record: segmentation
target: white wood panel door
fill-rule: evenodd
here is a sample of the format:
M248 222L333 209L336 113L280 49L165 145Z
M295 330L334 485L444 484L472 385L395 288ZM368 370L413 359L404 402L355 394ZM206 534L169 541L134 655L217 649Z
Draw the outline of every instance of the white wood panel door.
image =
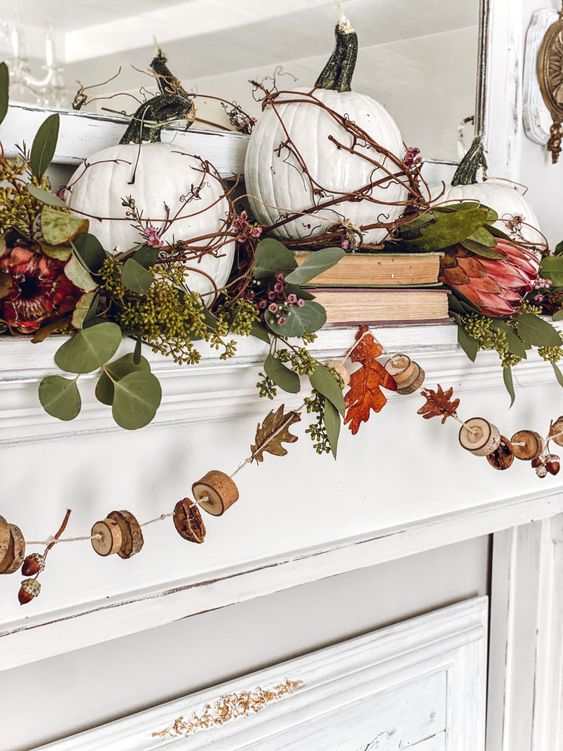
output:
M201 692L196 693L43 747L43 751L146 751L163 748L196 750L211 747L216 751L448 751L484 751L487 620L487 598L476 598L359 637ZM265 706L262 710L189 735L155 736L155 732L169 728L180 715L186 721L232 693L272 688L286 680L301 684L294 693Z

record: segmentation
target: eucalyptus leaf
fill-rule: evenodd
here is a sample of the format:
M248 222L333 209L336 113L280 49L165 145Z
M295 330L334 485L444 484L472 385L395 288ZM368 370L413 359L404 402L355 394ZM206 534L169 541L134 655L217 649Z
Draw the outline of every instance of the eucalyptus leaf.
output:
M142 265L132 258L129 258L123 266L121 273L122 281L125 287L135 293L142 294L147 291L153 282L153 275Z
M37 186L30 184L26 185L27 190L34 198L43 203L58 208L67 208L66 203L56 195L53 193Z
M40 383L38 392L40 401L43 407L48 414L63 421L68 421L73 419L80 413L81 407L81 397L75 380L56 375L45 377Z
M256 248L255 261L253 272L256 279L261 279L274 275L279 272L285 273L297 268L297 263L292 253L278 240L267 238L259 242Z
M82 295L78 301L76 306L72 314L71 322L73 327L77 329L81 329L91 309L93 303L97 296L97 292L91 291Z
M272 313L267 310L265 318L268 327L275 333L281 336L291 337L300 336L304 333L311 333L316 331L326 324L326 311L320 304L310 301L306 301L302 307L292 306L288 315L286 324L282 327L277 323Z
M158 379L150 372L137 370L128 374L114 384L114 395L112 407L112 414L116 423L124 429L133 430L141 428L151 422L155 415L161 402L162 392Z
M345 255L345 251L341 248L335 247L331 247L312 252L302 264L286 275L286 281L292 284L301 285L309 281L328 269L334 266Z
M62 345L57 351L54 358L58 367L65 371L73 373L87 373L93 371L110 360L117 350L121 342L122 334L120 327L116 324L111 322L104 322L80 331Z
M135 365L139 365L141 363L142 355L142 340L139 335L136 339L134 351L133 356L133 361Z
M331 371L325 365L319 364L310 377L312 387L330 401L340 414L344 415L345 407L343 394L339 383Z
M469 335L465 330L462 324L458 322L458 342L461 347L469 359L474 363L479 350L479 343Z
M560 369L557 363L553 362L552 361L552 366L557 380L560 385L563 386L563 374Z
M68 261L72 254L72 248L69 246L52 246L41 242L41 247L45 255L52 258L63 261Z
M300 389L300 381L299 376L278 359L271 354L265 359L264 368L266 374L275 384L288 393L298 393Z
M510 407L512 407L514 403L515 399L515 392L514 388L512 368L508 365L503 367L503 378L504 384L511 398Z
M30 156L30 167L33 174L37 179L41 179L51 162L54 155L58 138L60 119L58 114L52 114L45 120L39 128L33 141Z
M78 259L75 253L72 253L70 260L65 264L64 271L66 277L77 287L86 292L92 292L98 287L97 283L91 276Z
M485 227L481 227L471 234L467 239L471 241L490 248L494 247L496 243L495 238Z
M553 314L552 319L554 321L556 321L563 320L563 309L561 309L559 310Z
M512 241L511 240L510 236L505 232L500 229L495 225L491 224L484 225L486 230L496 238L503 239L508 241Z
M494 259L496 260L504 258L503 254L493 248L481 244L470 239L467 239L460 242L463 247L475 254L490 259Z
M560 241L555 247L554 252L553 250L553 255L558 256L559 256L563 255L563 241Z
M108 255L102 246L97 237L89 233L85 233L78 236L72 241L72 245L77 256L84 266L91 272L95 274L99 272Z
M286 294L294 294L298 297L304 300L314 300L315 296L307 290L303 288L296 284L286 284Z
M159 257L160 249L148 246L149 245L144 244L133 254L132 258L143 267L148 268L156 263Z
M337 455L337 449L341 425L341 419L338 411L329 399L325 397L324 402L324 411L323 415L324 419L324 424L331 449L331 451L335 459Z
M462 242L472 235L488 221L488 209L479 207L460 208L460 205L450 207L455 210L444 212L434 211L434 221L420 230L417 237L410 240L420 251L437 251ZM409 222L400 231L402 237L409 228Z
M509 352L523 359L527 359L527 350L530 346L526 346L514 331L512 327L503 319L493 319L491 326L497 330L504 332L505 333Z
M114 398L114 381L118 381L130 373L138 371L150 372L150 365L146 358L141 356L138 362L135 362L135 353L128 353L128 354L112 362L105 365L105 372L102 372L96 386L95 393L97 399L101 402L111 406Z
M252 326L251 333L252 336L259 339L267 344L271 343L270 342L270 335L266 327L261 324L255 321Z
M78 236L88 231L89 224L88 220L73 215L65 211L59 210L46 205L41 212L41 231L44 239L50 246L62 246L67 244L73 240Z
M563 287L563 255L554 255L552 256L547 256L542 260L540 270L540 276L549 279L555 287Z
M525 344L536 346L560 346L562 343L561 337L557 330L549 323L540 317L529 313L522 313L516 319L519 336Z
M8 112L9 102L9 70L6 63L2 62L0 65L0 125Z

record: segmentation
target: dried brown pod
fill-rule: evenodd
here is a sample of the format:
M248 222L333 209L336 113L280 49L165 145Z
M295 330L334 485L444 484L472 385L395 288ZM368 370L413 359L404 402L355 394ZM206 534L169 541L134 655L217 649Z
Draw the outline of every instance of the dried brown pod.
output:
M18 570L21 566L25 558L25 549L26 547L25 540L21 531L17 525L9 524L10 538L8 549L1 564L0 570L0 574L11 574Z
M192 492L197 503L207 512L215 516L220 516L238 500L239 496L238 488L233 480L226 474L217 470L211 470L202 478L197 482L192 485Z
M497 427L490 423L486 419L479 417L474 417L464 422L459 432L459 441L462 447L477 456L487 456L500 447L501 438L500 433Z
M512 449L515 457L520 460L527 461L532 461L539 457L543 449L543 441L541 436L536 432L529 430L522 430L516 432L511 439Z
M108 518L117 522L120 528L122 535L122 544L119 550L117 551L119 556L124 559L130 558L140 552L144 544L144 540L141 526L133 514L124 510L119 511L114 511L108 514Z
M197 505L187 498L185 498L177 502L174 509L173 516L173 520L175 528L183 539L199 544L204 542L206 533L206 529L201 514Z
M454 416L460 403L460 399L452 399L453 393L453 388L451 387L444 392L441 386L437 385L437 391L429 388L422 391L422 395L426 400L425 404L416 413L422 415L424 419L430 419L433 417L441 417L441 423L444 424L449 417Z
M511 443L506 437L501 436L500 441L500 446L486 457L488 462L493 468L501 471L509 468L513 463L514 459L514 455Z

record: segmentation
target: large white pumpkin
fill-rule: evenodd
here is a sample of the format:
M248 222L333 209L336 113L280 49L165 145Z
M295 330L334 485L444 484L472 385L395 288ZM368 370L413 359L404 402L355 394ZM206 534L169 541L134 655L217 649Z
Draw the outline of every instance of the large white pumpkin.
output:
M301 212L330 197L332 192L339 193L357 190L384 176L384 172L365 159L337 147L328 137L332 136L340 142L352 147L352 136L321 108L311 103L300 92L310 92L310 89L298 88L290 95L280 95L276 100L276 111L269 105L255 127L249 141L245 163L245 183L252 211L260 223L271 226L289 213ZM315 86L314 96L337 113L346 115L383 147L400 158L404 152L404 145L397 124L381 104L369 97L349 90L357 49L357 36L345 18L336 28L337 44L336 50ZM372 190L371 195L379 204L366 200L340 203L333 208L318 211L291 221L273 231L280 239L298 239L322 234L333 224L346 220L359 227L381 221L392 223L403 213L405 207L386 204L406 201L407 191L393 179ZM304 177L296 158L280 145L286 140L289 134L314 180L329 192L327 197L314 197L310 181ZM379 243L387 236L386 228L368 229L364 234L364 243ZM383 154L357 144L357 149L373 159L383 160ZM386 166L395 173L397 169L388 159ZM284 103L284 99L302 99L296 103Z
M165 205L169 207L169 216L174 217L178 212L178 218L160 235L163 242L185 241L224 230L229 216L229 205L220 182L210 175L206 177L198 199L181 204L192 188L199 186L202 179L201 162L175 145L157 142L138 145L131 143L113 146L94 154L76 170L69 183L65 196L68 206L87 215L90 220L90 230L108 252L123 252L144 241L140 232L126 216L122 199L132 196L141 215L159 230L167 217ZM215 255L205 254L187 264L186 283L191 291L199 292L207 304L213 302L215 289L210 276L219 289L227 282L233 263L235 247L234 240L221 247ZM194 243L199 247L204 246L209 240Z
M477 176L480 169L486 169L486 162L481 141L477 137L461 163L454 177L453 184L446 187L444 194L440 197L439 202L476 201L494 210L499 216L496 226L514 239L523 239L528 243L540 246L545 245L545 238L541 232L538 220L534 210L522 194L520 186L505 180L492 178L479 181ZM514 221L521 218L522 223L514 230Z

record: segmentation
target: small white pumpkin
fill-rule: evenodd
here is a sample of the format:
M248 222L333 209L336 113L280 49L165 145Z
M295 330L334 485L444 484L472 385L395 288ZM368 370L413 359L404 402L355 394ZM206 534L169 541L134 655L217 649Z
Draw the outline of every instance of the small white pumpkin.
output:
M260 223L270 226L289 214L305 211L325 199L314 197L312 189L296 159L286 148L279 149L289 134L315 182L327 189L328 194L355 191L386 174L365 159L337 147L328 137L331 136L351 147L353 137L327 113L304 96L296 103L283 103L288 99L299 99L299 92L311 92L311 88L296 88L290 95L276 98L276 111L269 105L251 134L245 159L245 181L252 211ZM342 19L336 27L336 49L315 85L314 96L337 113L346 115L383 147L399 157L404 153L404 144L396 123L382 105L368 96L350 91L350 86L357 53L357 35L347 19ZM339 203L332 209L319 210L282 225L273 231L280 239L295 239L323 234L330 226L345 220L358 227L375 223L383 217L385 222L394 222L403 212L405 207L387 204L406 201L408 191L391 178L383 185L372 189L371 197L382 202L378 204L366 200ZM362 239L367 243L379 243L387 236L386 228L367 229ZM383 155L367 147L356 145L357 150L372 158L381 160ZM398 169L388 161L387 165L394 173Z
M499 219L494 225L516 240L521 239L533 245L544 246L546 241L540 230L539 223L534 210L521 193L519 186L504 180L487 179L479 181L477 177L480 170L486 171L487 165L481 139L476 138L456 171L451 185L446 187L444 194L440 197L439 202L468 201L476 201L492 209L498 214Z
M220 182L211 176L206 177L197 199L183 203L193 187L199 186L202 180L202 165L200 160L173 144L155 142L142 144L122 143L94 154L76 170L69 182L64 198L70 208L82 213L90 218L90 231L108 252L124 252L145 239L126 214L121 201L130 196L135 200L137 209L142 212L143 220L160 230L168 216L178 218L160 235L163 242L187 241L226 229L229 216L229 205ZM233 263L235 244L233 240L216 251L217 255L206 253L199 259L187 262L186 284L190 290L201 294L206 304L211 304L215 297L215 284L219 289L227 282ZM200 247L205 246L207 239L194 244Z

